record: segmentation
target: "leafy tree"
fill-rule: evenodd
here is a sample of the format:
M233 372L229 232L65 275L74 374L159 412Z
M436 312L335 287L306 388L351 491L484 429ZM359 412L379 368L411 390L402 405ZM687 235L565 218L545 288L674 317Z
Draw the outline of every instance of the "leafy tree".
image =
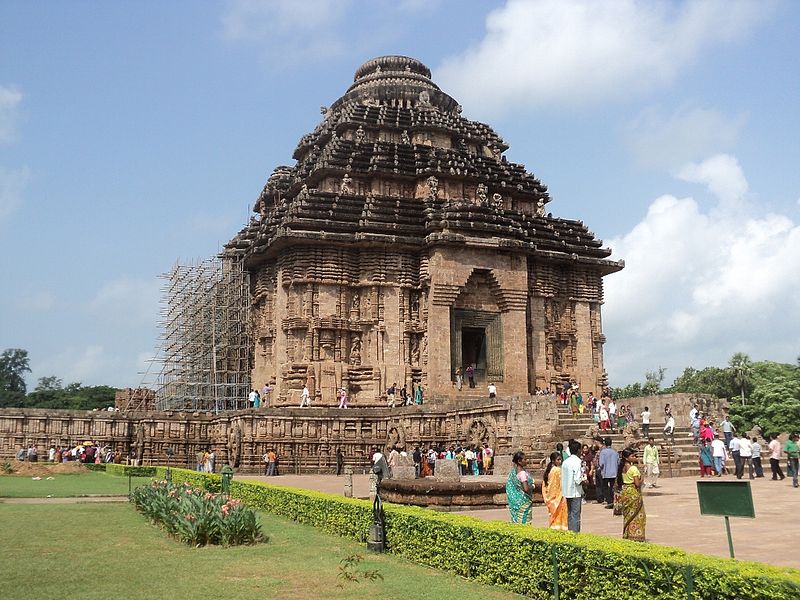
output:
M734 383L739 387L741 394L741 400L743 406L745 403L745 388L749 383L752 367L751 359L746 353L738 352L733 355L729 362L729 366L732 371L733 379Z
M671 386L663 390L666 393L698 393L709 394L719 398L729 398L735 395L737 391L728 370L717 367L708 367L698 370L692 367L687 367L680 376L676 378Z
M26 390L26 386L24 374L31 371L29 364L28 351L20 349L6 349L0 356L0 407L7 407L18 406L25 396Z
M755 425L759 426L765 434L788 432L797 432L800 428L800 366L769 361L758 361L751 364L750 384L752 388L750 395L751 402L746 405L736 404L731 407L731 420L738 429L748 429Z
M50 391L59 390L63 389L63 381L55 376L49 376L40 378L34 391Z
M72 383L62 387L40 388L39 386L25 398L24 406L28 408L40 408L85 410L100 409L114 404L116 388L105 386L83 386L79 383Z
M642 389L642 385L639 383L635 383L619 388L612 388L612 396L614 399L618 399L638 397L645 395Z
M645 383L642 389L645 395L656 395L660 391L666 369L660 366L659 366L657 371L647 371L645 375Z

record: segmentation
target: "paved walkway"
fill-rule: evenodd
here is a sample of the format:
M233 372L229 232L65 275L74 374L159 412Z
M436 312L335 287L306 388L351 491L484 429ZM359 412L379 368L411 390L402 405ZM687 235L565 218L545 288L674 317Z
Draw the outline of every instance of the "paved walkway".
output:
M731 527L736 557L743 560L752 560L778 565L800 568L800 555L795 547L800 536L800 488L792 489L790 480L773 481L768 478L752 481L756 519L731 518ZM658 544L679 547L691 552L728 557L728 547L723 517L700 516L696 488L696 478L684 477L669 479L661 479L659 488L645 490L648 541ZM339 494L343 493L344 478L331 475L286 475L275 477L257 477L242 475L239 479L251 479L282 485ZM590 503L583 506L582 519L582 531L621 538L622 519L613 515L601 505ZM484 520L510 520L506 508L462 512ZM354 496L367 498L369 491L369 481L367 475L354 475ZM547 509L537 505L534 509L534 523L539 527L547 524ZM724 477L720 480L736 480L731 477Z

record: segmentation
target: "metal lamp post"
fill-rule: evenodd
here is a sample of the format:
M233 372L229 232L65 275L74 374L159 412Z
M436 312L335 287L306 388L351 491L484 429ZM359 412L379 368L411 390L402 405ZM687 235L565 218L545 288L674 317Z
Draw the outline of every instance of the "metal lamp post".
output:
M174 450L169 446L165 451L167 458L167 467L166 471L165 476L166 481L171 482L171 474L170 465L171 459L174 454Z

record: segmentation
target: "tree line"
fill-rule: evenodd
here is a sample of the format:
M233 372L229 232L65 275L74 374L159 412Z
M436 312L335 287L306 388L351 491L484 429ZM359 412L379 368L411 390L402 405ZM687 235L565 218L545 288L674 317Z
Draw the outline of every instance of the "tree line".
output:
M0 408L39 408L89 410L105 408L115 403L116 388L108 386L84 386L78 382L64 385L62 379L54 376L41 377L33 391L28 392L24 374L31 372L28 353L25 349L5 349L0 356Z
M752 361L746 353L736 353L730 359L727 367L707 367L700 369L688 367L667 387L662 387L666 369L660 368L656 371L647 371L644 382L611 389L613 396L620 399L632 397L683 392L708 394L720 398L728 399L731 406L730 419L739 430L748 430L756 424L766 433L797 432L800 428L800 356L795 365L770 361Z

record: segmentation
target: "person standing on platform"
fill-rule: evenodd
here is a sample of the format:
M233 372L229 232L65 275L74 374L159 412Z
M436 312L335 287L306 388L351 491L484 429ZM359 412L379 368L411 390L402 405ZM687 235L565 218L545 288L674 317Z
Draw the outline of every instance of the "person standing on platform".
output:
M733 434L736 430L735 428L725 415L719 425L724 435L724 442L727 448L730 444L730 443L733 438Z
M746 466L748 470L749 479L755 479L754 468L752 457L753 450L752 448L752 444L749 438L739 433L738 435L739 439L740 453L740 466L739 473L736 477L741 480Z
M755 472L756 478L764 478L763 468L761 460L761 454L762 448L756 437L752 437L752 461Z
M467 367L466 371L469 387L471 389L476 387L475 382L475 367L471 364Z
M490 399L495 399L497 394L497 388L495 384L491 382L490 382L488 386L488 395Z
M784 480L784 475L780 467L781 449L781 445L777 438L776 434L771 434L771 440L768 445L768 448L770 452L770 464L772 475L772 480Z
M788 459L788 473L792 478L792 483L794 488L798 488L798 470L800 467L800 448L798 445L798 434L791 434L784 447L784 451L787 455Z
M300 407L310 407L311 405L310 393L308 388L306 384L303 389L301 395L301 400Z
M717 477L721 477L726 456L726 448L724 442L719 438L719 434L715 434L716 436L711 444L712 450L712 455L714 459L714 465Z
M610 437L605 437L603 441L604 445L599 454L599 465L602 476L602 495L606 504L606 508L613 509L613 493L614 481L617 477L619 464L619 457L618 453L612 446L612 441Z
M583 487L582 462L580 457L581 443L573 439L569 441L569 446L570 456L563 463L561 468L562 482L562 493L567 502L568 522L568 530L579 534L581 528L581 510L584 492Z
M735 468L735 475L737 479L741 479L743 472L743 464L741 458L740 448L741 448L739 437L732 437L728 445L728 449L733 457Z
M657 482L660 471L660 460L658 447L655 445L654 438L650 437L647 444L644 449L643 457L645 470L644 481L645 487L658 488Z

